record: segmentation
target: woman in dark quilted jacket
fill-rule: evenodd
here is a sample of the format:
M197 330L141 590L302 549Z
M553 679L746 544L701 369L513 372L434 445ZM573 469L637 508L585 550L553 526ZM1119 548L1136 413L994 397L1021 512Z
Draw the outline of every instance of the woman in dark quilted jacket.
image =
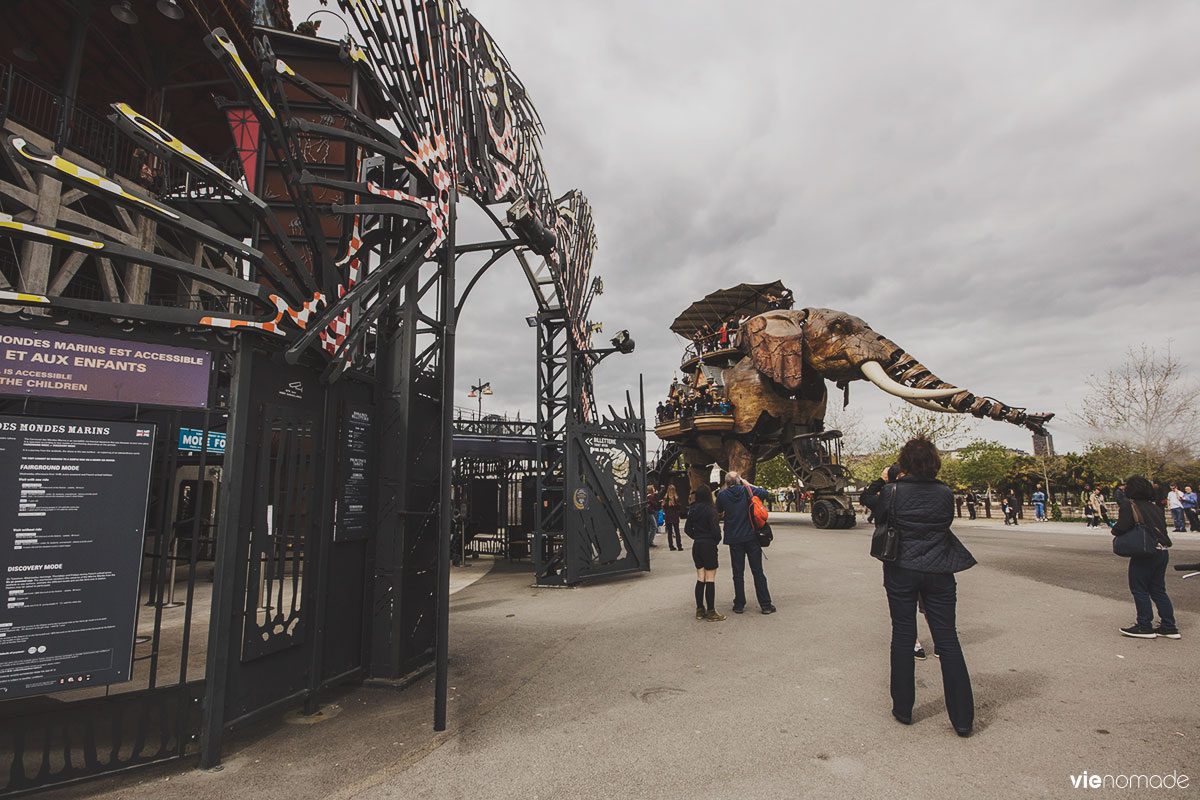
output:
M899 531L899 551L896 560L882 565L892 624L891 651L891 692L894 717L903 724L911 724L915 693L915 670L913 650L917 634L916 619L918 599L922 602L941 666L946 706L953 727L960 736L969 736L973 730L974 706L971 684L956 629L956 582L954 574L972 566L977 562L949 529L955 513L953 491L935 478L942 464L937 449L928 439L918 437L907 442L898 455L899 477L888 483L887 471L864 491L861 502L873 511L877 526L887 526L890 519Z
M1137 638L1163 638L1178 639L1182 636L1177 628L1172 604L1165 588L1165 574L1169 559L1168 549L1173 544L1167 532L1163 509L1156 503L1153 485L1144 477L1135 475L1127 479L1124 502L1120 503L1118 517L1111 530L1114 536L1127 532L1140 522L1150 527L1158 543L1155 555L1129 557L1128 582L1136 607L1136 621L1134 625L1119 630L1122 634ZM1154 605L1158 608L1161 624L1157 628L1153 626Z

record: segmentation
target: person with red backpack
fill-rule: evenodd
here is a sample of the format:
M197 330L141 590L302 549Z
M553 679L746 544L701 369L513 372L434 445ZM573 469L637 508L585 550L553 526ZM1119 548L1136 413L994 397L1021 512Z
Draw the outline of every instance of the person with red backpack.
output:
M769 496L767 490L757 487L742 479L739 473L731 472L726 475L726 487L716 494L716 509L724 514L724 543L729 546L735 594L733 606L734 613L743 614L746 601L744 582L745 563L748 559L753 577L757 600L763 614L771 614L778 611L772 602L762 564L762 551L755 528L750 518L751 497L756 497L765 501Z

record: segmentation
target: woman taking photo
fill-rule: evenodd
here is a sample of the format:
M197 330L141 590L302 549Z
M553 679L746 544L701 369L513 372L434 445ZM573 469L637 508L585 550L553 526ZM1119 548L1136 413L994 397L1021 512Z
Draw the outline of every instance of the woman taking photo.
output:
M891 650L891 693L894 717L903 724L911 724L915 693L914 643L917 637L916 618L918 599L922 603L941 667L945 700L949 718L958 736L969 737L973 728L974 710L971 684L956 629L956 581L953 574L971 567L977 562L950 530L955 511L953 491L935 478L942 464L937 449L928 439L918 437L906 442L897 459L899 474L889 481L888 470L865 490L861 501L873 511L877 526L887 526L890 521L899 533L899 551L895 561L883 563L884 584L888 599L892 625Z
M679 525L681 509L678 492L676 487L673 483L668 485L663 503L664 522L670 550L682 550L681 538Z
M715 611L715 580L718 567L718 546L722 537L711 488L707 485L702 485L694 491L694 502L689 509L684 529L688 536L694 540L692 548L693 559L697 572L697 579L695 587L696 615L697 620L722 621L727 617Z
M1125 483L1125 502L1119 504L1118 517L1111 530L1114 536L1125 533L1140 523L1150 529L1158 542L1156 553L1148 556L1136 556L1129 558L1128 577L1129 588L1135 602L1136 620L1134 625L1119 630L1126 636L1151 639L1159 637L1177 639L1182 638L1176 626L1172 604L1165 590L1165 574L1169 559L1168 549L1172 544L1167 531L1163 510L1155 501L1156 494L1151 483L1143 476L1131 476ZM1154 606L1158 609L1161 624L1157 627L1152 626Z

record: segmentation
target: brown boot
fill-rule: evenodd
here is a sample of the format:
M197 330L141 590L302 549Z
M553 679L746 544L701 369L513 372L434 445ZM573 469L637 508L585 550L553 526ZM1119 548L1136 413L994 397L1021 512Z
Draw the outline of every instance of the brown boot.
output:
M704 618L708 621L724 621L727 617L714 609L708 611Z

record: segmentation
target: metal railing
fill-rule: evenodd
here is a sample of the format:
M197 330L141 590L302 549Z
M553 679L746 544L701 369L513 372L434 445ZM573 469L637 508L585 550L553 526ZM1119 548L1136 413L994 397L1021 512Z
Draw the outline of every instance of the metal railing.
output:
M738 332L735 330L727 335L727 341L723 343L720 340L720 333L713 334L686 346L680 364L685 364L701 356L717 352L725 352L737 349L738 345Z
M77 105L65 120L65 102L60 93L9 64L0 63L0 124L10 120L50 139L58 152L69 150L100 166L109 176L119 174L168 199L198 199L227 197L226 193L214 186L199 181L182 167L166 163L146 152L126 137L102 114ZM241 175L241 164L235 152L231 157L209 159L234 179Z

